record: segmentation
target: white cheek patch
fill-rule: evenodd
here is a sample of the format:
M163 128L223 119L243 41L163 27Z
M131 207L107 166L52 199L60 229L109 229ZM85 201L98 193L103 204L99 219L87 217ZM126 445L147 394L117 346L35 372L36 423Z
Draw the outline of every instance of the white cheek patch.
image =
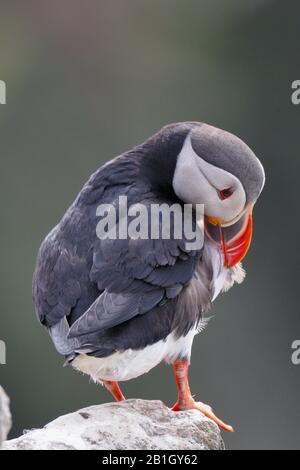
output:
M204 204L205 208L205 214L214 217L229 221L233 219L241 213L245 206L246 201L246 197L244 189L240 181L232 174L205 161L194 152L191 143L190 135L188 134L178 158L173 180L173 188L178 197L186 203L200 204ZM223 190L231 187L234 191L231 197L225 200L221 200L218 195L218 190Z
M213 193L213 189L208 181L200 170L197 164L196 158L198 158L191 146L190 137L189 135L185 140L183 147L178 157L173 179L173 187L178 197L186 203L197 204L203 204L203 199L202 195L206 194L206 200L210 197L214 197Z

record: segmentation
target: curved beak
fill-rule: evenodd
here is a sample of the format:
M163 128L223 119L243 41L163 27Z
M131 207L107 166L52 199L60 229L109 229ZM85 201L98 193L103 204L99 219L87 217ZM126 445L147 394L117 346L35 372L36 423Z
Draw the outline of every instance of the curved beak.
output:
M243 212L240 217L231 224L229 223L224 224L222 221L213 218L207 217L205 223L205 232L209 239L218 244L224 256L224 266L227 268L231 268L244 259L250 247L252 239L253 221L252 216L253 206L248 206Z

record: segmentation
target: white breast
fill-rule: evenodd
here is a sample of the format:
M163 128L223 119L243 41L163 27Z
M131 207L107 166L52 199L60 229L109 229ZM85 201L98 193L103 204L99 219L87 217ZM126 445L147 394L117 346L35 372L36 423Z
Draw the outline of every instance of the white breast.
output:
M206 252L212 263L213 271L212 288L213 292L213 296L212 301L214 301L221 292L227 291L235 284L233 283L241 284L245 278L246 273L243 268L241 263L239 263L235 266L229 269L224 267L224 259L219 247L211 242L206 242L205 247Z

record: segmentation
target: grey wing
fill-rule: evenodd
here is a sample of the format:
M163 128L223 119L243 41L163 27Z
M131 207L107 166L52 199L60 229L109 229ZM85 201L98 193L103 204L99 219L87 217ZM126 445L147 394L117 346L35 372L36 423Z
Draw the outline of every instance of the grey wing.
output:
M38 254L35 272L33 278L33 297L37 315L41 323L50 329L64 318L68 317L68 323L71 324L86 311L100 294L96 284L92 283L89 276L92 265L93 246L96 238L96 209L99 203L111 202L118 192L122 194L136 178L137 171L134 159L122 155L98 170L93 174L80 192L77 198L59 223L44 240Z
M36 268L33 279L33 297L38 317L42 324L48 327L52 327L64 317L68 317L78 300L82 295L82 288L79 274L81 267L79 261L75 255L64 247L57 236L57 227L47 236L39 251Z
M187 246L187 241L183 233L181 239L133 239L129 238L125 240L98 240L94 246L93 263L90 275L91 280L96 284L101 294L81 317L72 326L68 337L73 338L94 333L98 331L108 329L126 322L136 316L145 314L155 307L162 305L169 300L177 297L183 288L192 279L203 250L190 250Z

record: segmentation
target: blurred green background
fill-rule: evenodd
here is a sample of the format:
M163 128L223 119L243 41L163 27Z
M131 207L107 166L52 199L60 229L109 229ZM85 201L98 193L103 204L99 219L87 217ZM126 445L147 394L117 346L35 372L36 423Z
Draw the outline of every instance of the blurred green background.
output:
M235 434L224 437L228 449L267 448L300 448L299 406L300 368L291 364L291 342L300 337L299 292L299 238L300 108L291 104L291 82L300 78L299 29L300 2L293 0L287 2L267 0L166 0L58 1L28 0L1 2L0 31L0 78L7 83L7 105L0 105L1 191L0 338L7 342L7 365L0 367L0 382L11 396L14 425L11 437L19 435L25 429L41 426L59 415L86 406L111 400L105 390L69 368L62 368L62 358L57 355L46 332L39 325L35 317L31 297L31 281L37 251L43 238L59 220L91 173L107 160L142 141L166 123L187 120L204 121L238 134L250 145L264 163L267 175L266 187L255 213L254 243L245 264L248 274L246 282L218 299L212 309L216 315L205 332L196 338L193 350L191 374L192 391L197 398L214 406L217 413L236 428ZM171 368L163 365L146 375L122 385L127 396L163 400L170 405L175 401L176 391Z

